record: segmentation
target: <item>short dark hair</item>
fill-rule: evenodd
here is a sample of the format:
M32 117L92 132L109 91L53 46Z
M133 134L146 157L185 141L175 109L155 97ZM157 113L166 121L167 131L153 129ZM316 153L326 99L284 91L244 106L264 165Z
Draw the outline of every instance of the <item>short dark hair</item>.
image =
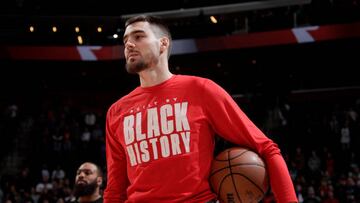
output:
M104 176L103 172L101 168L98 164L92 163L96 166L97 170L98 176L103 177Z
M163 19L157 16L145 15L139 15L130 18L126 20L125 24L125 28L134 23L139 22L147 22L152 25L154 25L159 29L161 33L157 32L154 30L153 30L155 34L159 37L161 37L165 36L169 39L169 43L168 56L169 58L172 46L172 38L169 27L167 25L163 20Z
M79 166L78 171L82 165L86 164L90 164L95 166L96 168L96 172L99 177L103 177L104 175L102 168L97 164L93 162L89 161L86 161L84 162Z

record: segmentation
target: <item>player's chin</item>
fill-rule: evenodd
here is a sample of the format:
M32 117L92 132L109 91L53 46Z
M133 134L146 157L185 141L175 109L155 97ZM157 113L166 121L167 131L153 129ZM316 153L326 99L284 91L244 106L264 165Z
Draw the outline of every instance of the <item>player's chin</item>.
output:
M138 65L137 63L127 63L126 65L126 69L128 73L133 74L135 74L141 71L141 69Z
M127 60L126 64L126 68L129 69L136 69L137 63L138 62L133 59L129 60Z

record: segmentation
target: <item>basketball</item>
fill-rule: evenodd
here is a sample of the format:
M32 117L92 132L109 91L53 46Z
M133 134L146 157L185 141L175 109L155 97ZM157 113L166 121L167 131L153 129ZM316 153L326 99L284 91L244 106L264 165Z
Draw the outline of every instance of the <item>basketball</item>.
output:
M261 201L265 195L269 187L269 182L265 162L259 157L257 153L246 148L238 147L234 147L225 150L219 153L213 160L210 176L210 184L214 192L217 194L217 198L222 202L227 203L252 203Z

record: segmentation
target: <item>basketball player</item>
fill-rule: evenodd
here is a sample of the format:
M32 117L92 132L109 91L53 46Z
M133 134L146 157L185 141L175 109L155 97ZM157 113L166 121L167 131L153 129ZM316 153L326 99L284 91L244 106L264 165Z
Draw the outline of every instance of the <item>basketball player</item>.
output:
M102 203L103 199L100 193L100 188L102 184L103 180L103 175L101 169L96 164L88 162L84 162L78 169L76 175L74 189L74 195L77 199L73 202L78 203L84 203L82 202L91 203Z
M108 179L108 184L104 194L104 203L133 202L160 203L178 202L183 203L197 203L216 202L216 195L212 192L208 181L215 141L215 133L233 143L251 148L259 154L267 163L272 189L279 203L297 202L292 182L286 165L278 147L274 142L264 135L242 111L227 92L211 80L198 77L172 74L169 70L168 63L172 42L171 36L167 27L157 18L150 16L137 16L126 21L123 41L125 46L126 70L132 74L139 74L140 86L114 103L108 110L106 121L106 148Z

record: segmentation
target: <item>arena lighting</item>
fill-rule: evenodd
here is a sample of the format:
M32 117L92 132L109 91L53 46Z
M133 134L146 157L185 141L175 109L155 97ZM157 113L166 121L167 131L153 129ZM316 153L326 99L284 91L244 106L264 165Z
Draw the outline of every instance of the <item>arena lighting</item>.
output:
M210 16L210 19L212 23L216 24L218 22L215 16Z
M269 0L267 1L261 1L247 2L232 4L203 7L185 9L171 10L155 12L141 13L123 15L120 17L124 20L135 16L143 14L148 15L153 15L168 19L184 18L189 17L196 17L200 15L214 15L232 13L257 10L283 7L310 4L312 0Z
M78 42L81 46L83 43L83 39L81 35L80 35L78 36L77 37Z
M57 28L58 27L54 26L53 25L52 30L54 33L57 32Z
M29 29L30 32L34 32L34 26L30 26Z

